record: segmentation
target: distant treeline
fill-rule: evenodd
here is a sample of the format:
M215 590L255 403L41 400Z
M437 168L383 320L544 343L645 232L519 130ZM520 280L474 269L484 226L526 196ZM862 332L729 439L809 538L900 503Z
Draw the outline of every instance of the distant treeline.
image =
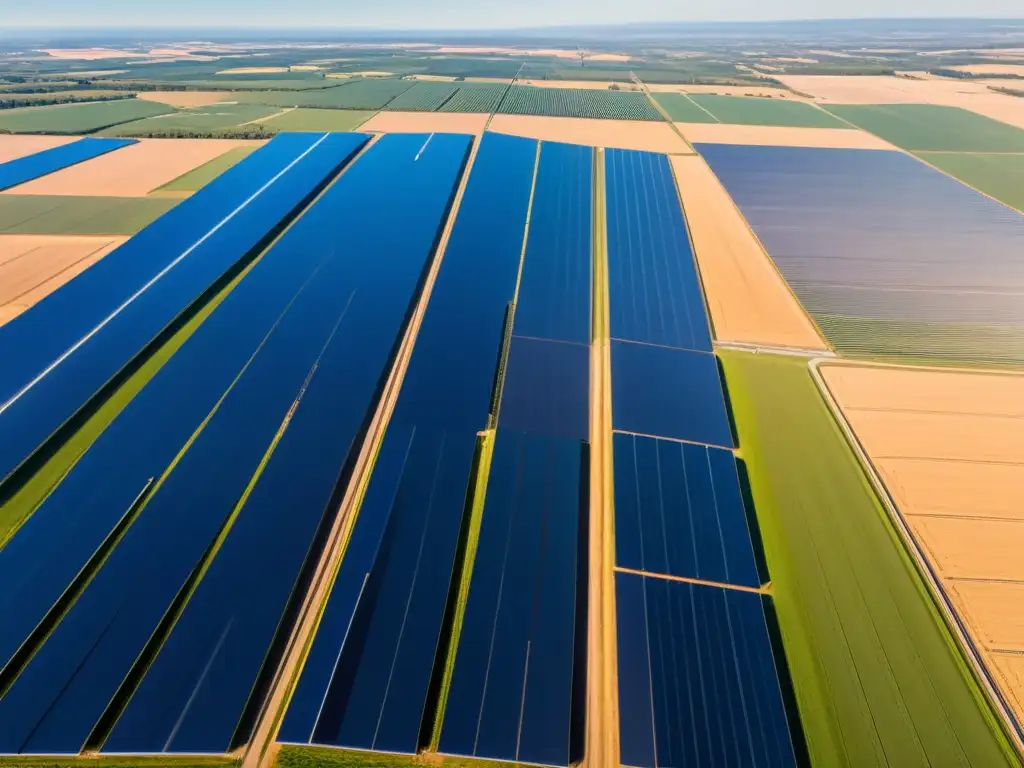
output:
M201 139L241 139L256 140L272 138L278 131L260 126L242 129L200 130L172 129L143 131L119 134L133 138L178 138Z
M992 73L975 73L959 70L940 68L928 70L929 74L950 78L969 79L980 79L997 77L1000 79L1024 79L1024 76L1010 73L1000 73L996 75Z
M991 87L991 90L999 92L1008 95L1016 97L1024 97L1024 90L1019 90L1010 88L1000 87Z
M27 98L23 96L10 96L0 93L0 110L26 107L47 106L76 103L91 102L114 101L135 98L135 93L111 94L90 94L86 92L62 92L51 97L43 96L39 98Z

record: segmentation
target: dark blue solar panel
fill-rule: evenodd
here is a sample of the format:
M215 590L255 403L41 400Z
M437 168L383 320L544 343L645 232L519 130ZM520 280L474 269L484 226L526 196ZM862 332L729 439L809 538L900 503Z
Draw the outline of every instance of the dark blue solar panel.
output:
M304 286L223 401L77 601L0 702L0 721L5 722L4 747L37 753L74 751L81 747L162 616L228 518L272 440L320 364L330 369L335 353L378 339L375 357L347 361L356 367L377 364L364 379L361 408L365 414L436 239L468 147L468 138L435 136L427 149L426 136L400 135L384 138L316 208L314 248L328 257ZM179 688L181 712L168 712L167 690L143 720L147 730L130 732L132 748L147 750L225 751L310 539L294 547L292 573L266 572L263 578L278 579L276 608L268 595L251 593L254 571L267 568L254 532L263 533L262 547L278 550L280 543L245 506L239 513L240 528L230 530L224 553L236 568L226 575L221 566L199 585L213 624L194 625L188 612L176 629L185 644L207 642L204 659L226 644L240 670L223 661L216 667L216 690L198 688L209 677L187 652L169 660L172 680L190 689ZM379 209L403 211L403 224L382 237L379 222L361 215L357 202ZM324 509L296 510L282 497L286 527L304 510L318 520ZM329 496L340 467L327 468L324 493ZM263 636L251 631L254 613L263 620ZM203 715L213 711L218 718L184 721L185 714ZM409 182L397 187L385 181L397 175ZM245 594L260 602L245 612ZM237 633L229 639L226 630L237 624ZM161 655L154 669L165 670ZM353 431L363 421L355 414Z
M611 149L605 153L611 336L616 338L682 348L711 351L710 331L702 293L686 226L668 158L664 155L626 150Z
M733 445L716 358L710 354L613 340L611 349L613 428L617 430L728 447Z
M135 139L128 139L85 137L71 143L59 146L0 164L0 190L4 190L132 144L137 143Z
M542 435L586 439L589 433L589 383L590 349L589 345L512 336L502 394L499 421L500 427Z
M342 302L344 315L332 336L280 442L210 568L105 745L106 752L226 752L232 748L232 738L317 527L326 510L347 457L359 448L357 437L370 412L431 245L437 235L469 140L437 135L421 154L422 137L393 135L382 139L350 174L351 199L344 202L354 212L361 205L403 211L403 225L382 232L378 222L365 217L358 221L335 220L345 230L345 258L332 261L335 273L317 279ZM401 177L403 185L373 185L375 179ZM218 662L208 668L198 662L215 658Z
M701 768L705 766L794 767L796 763L760 594L620 573L616 574L621 762L628 766Z
M614 436L616 541L616 564L621 567L650 572L752 587L760 585L734 458L730 450L619 433Z
M334 216L334 204L345 194L346 180L335 186L269 251L103 433L0 552L0 581L8 586L0 592L0 667L5 665L113 529L149 481L159 477L252 355L311 275L334 252L317 246ZM372 150L363 160L372 164Z
M513 298L537 149L536 141L488 134L482 140L400 394L327 606L281 729L279 740L408 752L416 751L476 448L476 432L486 426L508 304Z
M253 249L260 246L278 223L290 216L366 141L360 134L313 135L303 143L275 140L253 155L253 176L235 173L250 164L247 159L222 177L15 320L0 328L0 359L14 361L0 370L0 429L6 437L0 444L0 480L12 471L196 299Z
M500 428L497 434L479 540L439 748L445 753L550 765L568 765L574 756L569 753L576 634L587 629L576 624L578 545L586 500L582 441L526 435ZM585 580L578 589L586 590Z
M592 206L592 148L545 142L541 149L528 238L515 316L515 333L522 336L586 343L590 341Z

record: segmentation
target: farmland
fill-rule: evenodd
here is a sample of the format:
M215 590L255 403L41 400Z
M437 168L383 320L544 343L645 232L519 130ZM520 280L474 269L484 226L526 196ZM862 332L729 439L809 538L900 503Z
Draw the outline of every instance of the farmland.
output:
M0 113L0 130L19 133L78 134L89 133L120 124L174 112L170 106L134 99L125 99L116 101L74 104L6 110Z
M1020 147L1024 103L961 69L1024 56L1007 48L961 49L963 35L1013 37L962 21L898 45L859 22L801 22L764 38L735 26L733 38L667 26L652 38L624 24L611 40L477 41L210 42L70 48L38 41L21 53L0 40L0 96L39 98L115 93L160 112L72 135L0 134L0 316L0 765L294 768L317 765L642 768L673 766L1020 766L1024 751L1020 569L1024 337ZM47 107L33 111L50 131L63 113Z

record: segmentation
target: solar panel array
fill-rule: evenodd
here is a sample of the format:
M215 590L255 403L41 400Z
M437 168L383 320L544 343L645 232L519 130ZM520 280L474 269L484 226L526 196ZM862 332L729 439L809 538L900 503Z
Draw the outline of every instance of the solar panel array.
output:
M0 164L0 191L5 190L135 143L134 139L124 139L85 137L72 142L35 153Z
M699 150L726 187L805 308L840 353L940 359L976 363L1021 363L1024 359L1024 265L1019 255L1024 247L1024 216L903 153L873 150L717 145L699 145Z
M776 766L796 764L765 616L752 538L732 448L734 444L694 259L667 157L624 150L606 151L612 404L620 734L621 763L643 767L690 765Z

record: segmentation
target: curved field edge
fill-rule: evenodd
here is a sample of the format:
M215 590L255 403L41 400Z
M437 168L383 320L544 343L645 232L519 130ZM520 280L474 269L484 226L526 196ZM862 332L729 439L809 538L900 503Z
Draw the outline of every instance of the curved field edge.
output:
M813 382L805 358L719 350L761 529L783 641L813 766L1008 766L1021 764L949 631L867 477Z

